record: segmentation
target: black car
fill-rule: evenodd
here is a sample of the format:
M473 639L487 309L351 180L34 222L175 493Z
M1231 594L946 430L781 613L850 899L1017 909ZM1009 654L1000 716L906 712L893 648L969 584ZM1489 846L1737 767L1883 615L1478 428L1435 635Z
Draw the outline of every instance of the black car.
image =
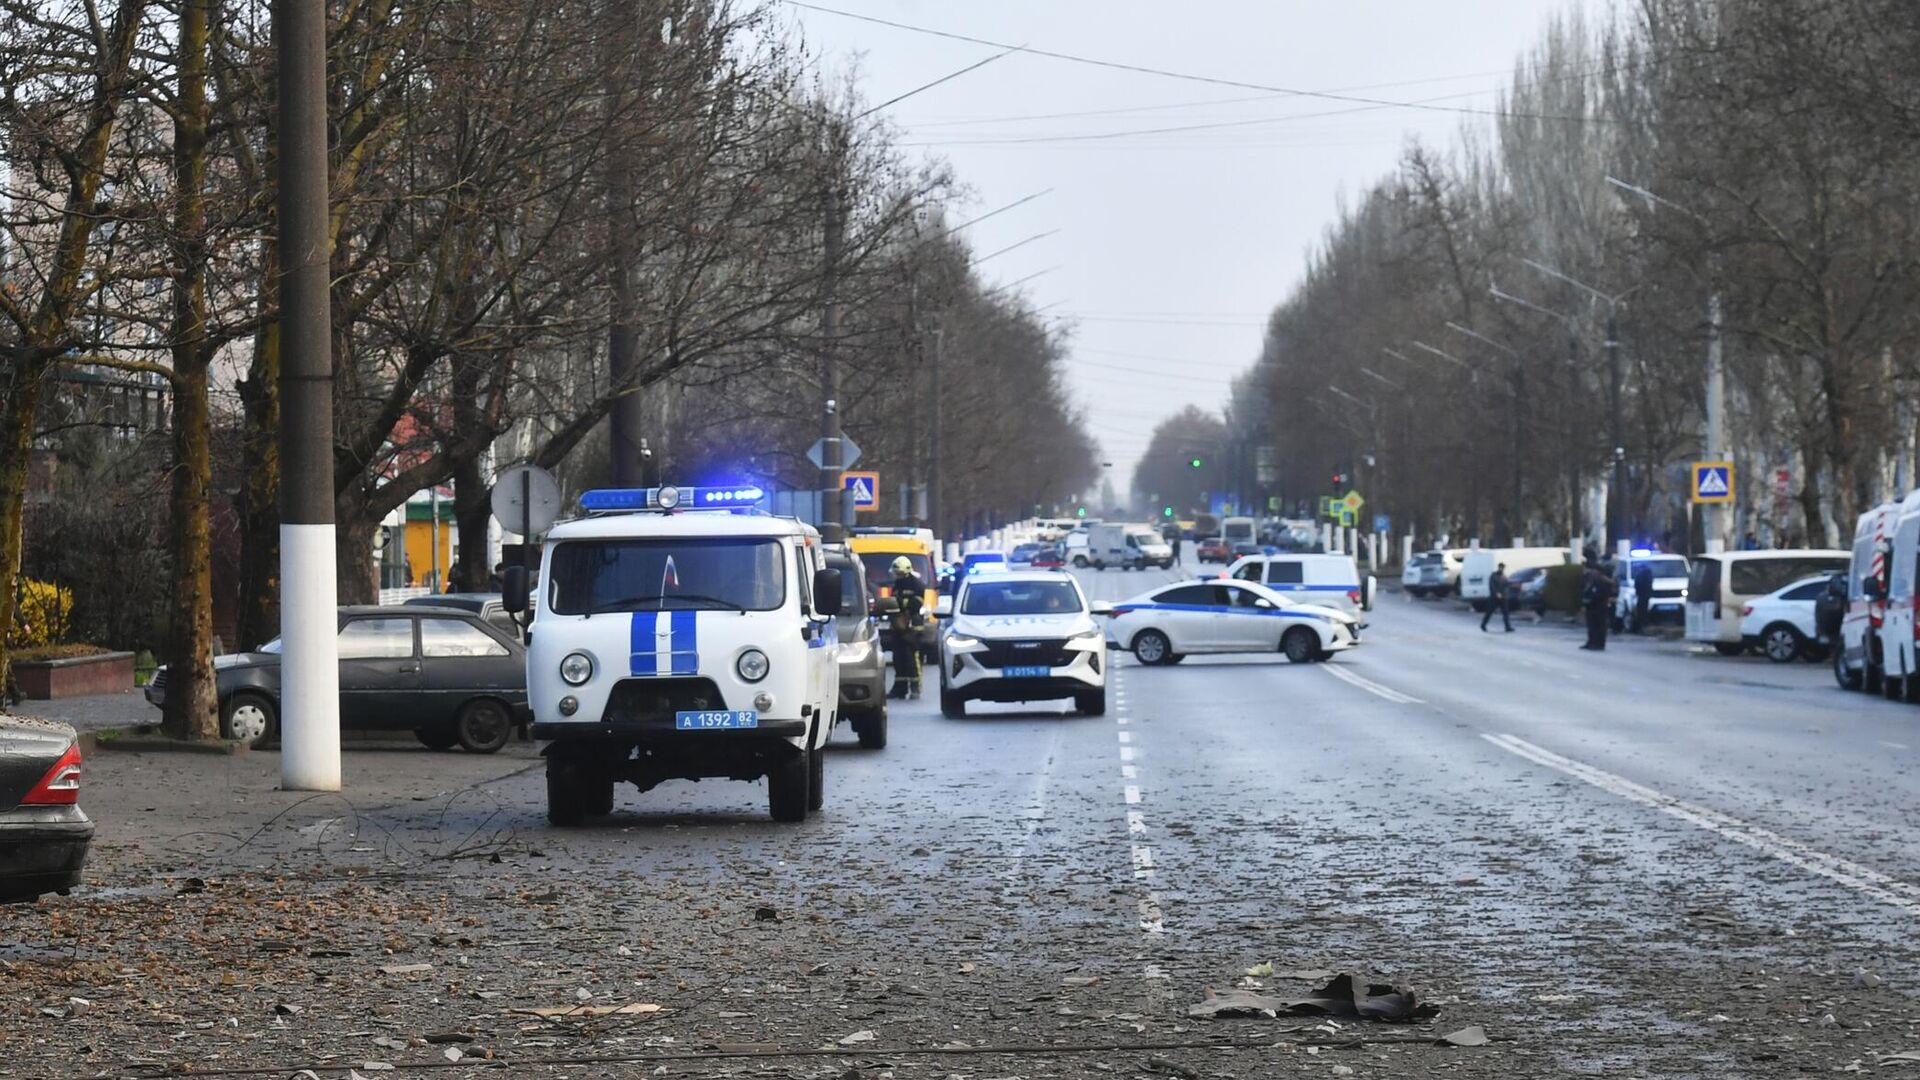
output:
M531 722L526 689L525 651L516 634L502 630L474 612L448 607L407 605L387 607L344 607L339 610L339 671L341 727L360 730L413 730L421 742L434 749L448 749L457 743L469 751L488 753L501 749L517 728ZM277 638L257 651L215 658L222 736L258 746L278 740L281 642ZM156 707L165 705L165 667L157 670L145 694Z
M77 806L82 763L74 729L63 723L0 714L0 903L26 902L48 893L66 893L79 882L95 826Z
M512 613L506 610L500 593L477 593L449 593L415 597L402 602L408 606L451 607L471 612L481 617L511 637L520 638L521 630Z

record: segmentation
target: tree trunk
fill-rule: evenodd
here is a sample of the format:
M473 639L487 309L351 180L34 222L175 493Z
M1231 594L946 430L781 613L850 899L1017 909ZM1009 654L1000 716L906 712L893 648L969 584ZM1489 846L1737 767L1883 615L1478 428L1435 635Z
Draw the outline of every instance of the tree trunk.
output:
M15 600L22 554L24 498L40 393L39 368L29 373L22 370L28 363L16 356L11 365L14 384L8 387L0 413L0 476L0 689L11 688L9 642L15 618ZM0 703L4 703L5 695L0 693Z
M344 513L338 515L336 527L336 564L338 579L338 603L342 605L363 605L378 603L378 562L374 552L374 535L379 526L378 520L369 522ZM415 567L416 575L424 574L425 568Z
M170 541L173 571L164 729L176 739L211 739L219 736L213 653L211 557L210 553L211 433L208 372L211 350L207 336L205 203L204 190L208 113L206 90L210 0L185 0L179 12L179 92L174 132L175 200L173 248L173 452Z
M462 456L456 463L453 477L455 490L454 503L459 553L453 580L458 591L483 592L492 591L489 532L491 490L485 480L479 458Z
M279 320L268 320L257 337L252 368L239 387L244 409L242 449L246 480L241 500L241 545L237 647L247 650L267 641L279 633L279 525L280 468L279 449L280 403L278 384L280 364ZM262 277L263 307L278 307L277 262L269 252L266 271Z

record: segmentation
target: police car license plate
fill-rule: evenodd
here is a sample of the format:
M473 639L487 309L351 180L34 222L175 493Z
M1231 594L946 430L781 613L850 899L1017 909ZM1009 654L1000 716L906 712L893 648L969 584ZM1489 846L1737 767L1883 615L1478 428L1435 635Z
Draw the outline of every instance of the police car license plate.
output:
M706 730L753 729L758 727L758 712L751 710L719 710L715 711L676 711L676 728L680 730Z
M1018 665L1003 667L1002 672L1004 677L1015 678L1044 677L1051 674L1051 668L1044 665Z

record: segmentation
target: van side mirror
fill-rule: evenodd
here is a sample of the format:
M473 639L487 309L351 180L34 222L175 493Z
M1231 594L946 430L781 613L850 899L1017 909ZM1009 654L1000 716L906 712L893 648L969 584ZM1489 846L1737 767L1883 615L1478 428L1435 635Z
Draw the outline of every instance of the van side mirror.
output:
M817 611L831 615L839 613L843 603L843 594L842 577L838 569L826 568L816 572L813 583L814 604Z
M1110 602L1104 601L1092 601L1089 606L1089 611L1092 616L1110 616L1113 612L1113 606Z
M507 567L503 576L502 594L502 606L508 612L517 615L525 613L529 602L529 581L526 567L519 565Z

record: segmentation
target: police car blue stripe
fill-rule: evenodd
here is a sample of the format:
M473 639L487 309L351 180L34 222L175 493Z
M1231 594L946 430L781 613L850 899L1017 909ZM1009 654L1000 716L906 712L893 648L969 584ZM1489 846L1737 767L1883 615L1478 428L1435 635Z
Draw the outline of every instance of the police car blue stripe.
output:
M1330 616L1314 612L1305 612L1294 609L1265 609L1218 605L1173 604L1150 603L1144 604L1122 603L1114 606L1130 611L1153 610L1233 614L1266 617L1295 618L1319 621L1330 621Z
M671 674L678 676L698 675L699 669L699 659L696 612L692 610L677 610L670 613L670 630L669 649Z
M630 629L630 674L636 676L654 676L658 674L658 662L656 636L658 611L637 611L632 614Z

